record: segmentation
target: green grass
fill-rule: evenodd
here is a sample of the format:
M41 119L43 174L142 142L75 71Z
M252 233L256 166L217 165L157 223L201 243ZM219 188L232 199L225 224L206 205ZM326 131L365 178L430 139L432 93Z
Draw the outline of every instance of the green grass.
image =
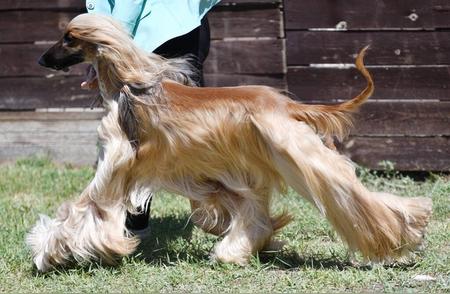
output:
M75 197L95 174L91 168L74 168L66 166L57 166L44 159L29 159L19 161L13 165L0 166L0 292L130 292L145 291L246 292L274 292L389 291L402 292L449 291L450 258L450 182L448 177L432 175L422 182L416 182L409 178L390 172L382 177L374 175L366 170L360 170L360 178L372 189L390 191L400 195L417 196L421 195L433 198L434 215L429 227L425 251L415 256L410 263L391 266L351 266L344 247L330 227L309 204L292 193L278 200L275 209L289 208L297 218L281 233L280 238L288 241L287 247L281 252L260 254L246 267L213 263L207 257L217 238L204 234L189 223L189 205L185 199L174 195L158 195L153 203L151 224L153 231L152 238L144 242L133 256L124 258L118 266L108 267L96 263L45 274L38 274L32 265L30 253L24 243L25 234L35 222L40 212L54 215L55 208L65 199ZM418 274L427 274L437 279L430 282L419 282L412 278Z

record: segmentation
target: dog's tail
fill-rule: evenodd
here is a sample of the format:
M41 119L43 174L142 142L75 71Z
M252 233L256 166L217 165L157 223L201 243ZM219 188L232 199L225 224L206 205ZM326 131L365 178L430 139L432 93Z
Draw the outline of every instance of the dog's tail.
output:
M367 83L366 87L362 92L352 99L343 103L335 105L310 105L298 103L293 101L288 104L288 110L291 116L300 121L303 121L314 127L317 132L326 137L335 136L340 140L346 137L352 124L352 119L351 114L357 110L372 94L374 90L374 85L372 77L366 68L363 61L368 45L359 52L356 61L356 67L365 78Z

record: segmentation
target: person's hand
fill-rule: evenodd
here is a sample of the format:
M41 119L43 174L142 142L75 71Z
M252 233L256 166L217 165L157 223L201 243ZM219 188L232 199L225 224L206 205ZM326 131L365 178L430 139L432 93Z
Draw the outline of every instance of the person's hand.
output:
M84 80L81 84L81 88L87 90L93 90L98 88L98 83L97 74L93 66L91 65L89 65L87 69L87 71L85 81Z

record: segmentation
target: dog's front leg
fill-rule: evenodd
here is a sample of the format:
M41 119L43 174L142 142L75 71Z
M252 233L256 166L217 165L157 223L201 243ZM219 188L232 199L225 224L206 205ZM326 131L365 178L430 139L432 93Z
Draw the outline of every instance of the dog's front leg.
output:
M125 233L126 204L125 205L129 173L135 159L135 152L112 118L108 116L103 119L99 132L100 136L104 143L103 154L100 159L95 177L77 200L65 203L58 208L57 216L54 220L43 215L27 237L27 242L31 247L36 265L40 271L45 271L55 266L66 263L72 256L78 261L87 260L93 258L99 258L108 263L113 263L116 257L131 253L137 245L138 241L133 238L128 238Z

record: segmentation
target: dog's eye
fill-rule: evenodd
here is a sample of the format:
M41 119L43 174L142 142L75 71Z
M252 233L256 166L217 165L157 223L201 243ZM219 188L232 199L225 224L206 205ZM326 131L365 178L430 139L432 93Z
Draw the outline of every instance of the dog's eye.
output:
M64 44L66 45L70 45L74 40L74 38L68 33L64 35L63 40Z

